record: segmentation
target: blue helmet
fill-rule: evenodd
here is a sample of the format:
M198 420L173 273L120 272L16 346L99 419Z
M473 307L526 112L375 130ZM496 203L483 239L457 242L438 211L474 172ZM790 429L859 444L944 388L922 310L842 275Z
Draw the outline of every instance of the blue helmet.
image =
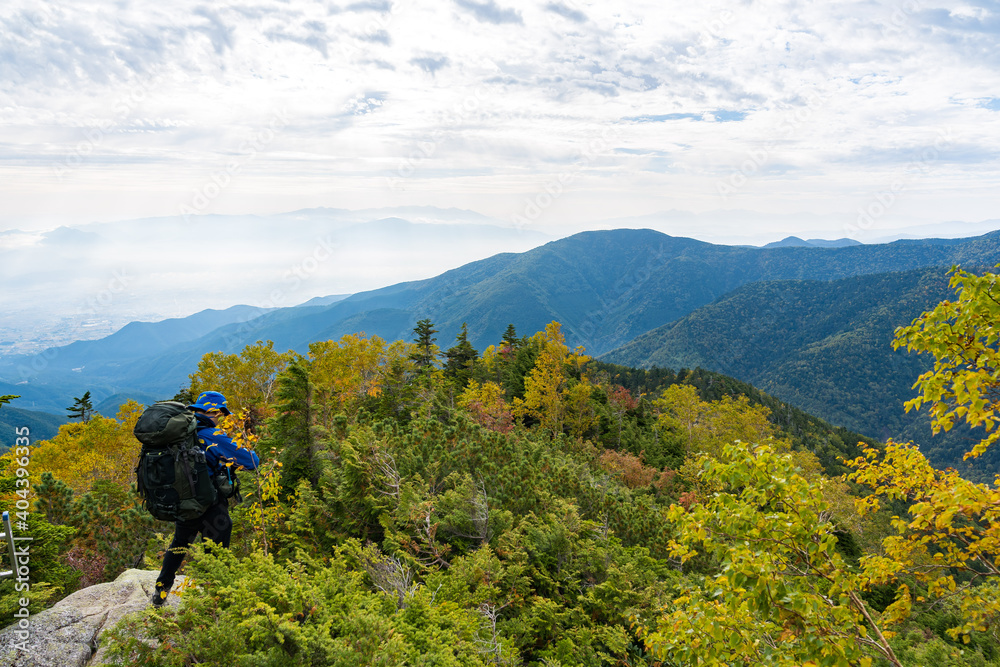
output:
M187 407L194 409L203 411L218 410L226 415L230 415L231 413L227 406L227 401L223 394L215 391L205 391L198 396L195 402Z

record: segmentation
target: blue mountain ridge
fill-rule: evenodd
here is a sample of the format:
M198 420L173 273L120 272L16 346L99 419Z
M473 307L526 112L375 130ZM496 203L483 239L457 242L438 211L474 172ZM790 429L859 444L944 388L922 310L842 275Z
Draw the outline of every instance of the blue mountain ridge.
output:
M646 332L677 320L745 284L768 280L825 280L926 267L940 267L942 273L954 264L988 264L1000 257L1000 231L964 240L923 240L831 248L803 247L759 248L715 245L691 239L672 237L653 230L621 230L585 232L521 253L505 253L459 267L432 278L393 285L354 295L327 306L304 306L276 309L243 322L234 320L216 328L192 327L183 340L173 333L185 320L172 323L169 335L154 324L138 338L124 337L125 329L108 338L46 351L38 371L19 378L16 368L31 367L36 358L0 364L0 392L21 394L38 409L61 410L89 388L97 401L124 389L170 396L186 383L201 357L210 350L233 353L258 340L273 340L276 349L306 353L310 342L361 332L391 340L412 338L412 328L418 319L430 318L439 330L438 343L447 348L465 321L472 343L480 350L498 341L509 323L524 335L540 330L553 319L561 322L569 345L583 345L592 356L609 352ZM142 338L151 342L143 355Z

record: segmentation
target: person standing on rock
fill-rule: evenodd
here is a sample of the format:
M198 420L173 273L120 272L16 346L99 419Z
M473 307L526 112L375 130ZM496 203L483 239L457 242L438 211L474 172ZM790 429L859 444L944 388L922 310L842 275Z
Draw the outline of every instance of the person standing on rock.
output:
M174 538L165 554L161 570L156 582L152 602L158 608L165 603L179 568L188 549L198 534L228 548L231 539L232 523L229 514L228 499L235 493L236 483L232 477L227 488L224 484L216 484L219 490L218 499L203 515L194 519L175 522ZM221 393L214 391L204 391L188 407L194 411L197 422L197 442L204 450L208 466L214 480L229 476L223 474L234 469L256 469L259 465L259 458L253 451L238 446L224 433L215 427L222 415L230 415L226 399Z

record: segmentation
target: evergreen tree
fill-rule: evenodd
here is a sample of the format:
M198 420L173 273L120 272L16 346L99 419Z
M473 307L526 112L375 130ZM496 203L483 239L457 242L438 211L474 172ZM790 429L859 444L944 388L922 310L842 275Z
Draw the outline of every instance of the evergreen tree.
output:
M193 392L190 387L181 387L177 393L173 396L171 400L183 403L183 404L188 405L192 404L195 402L197 395Z
M93 407L89 390L81 397L74 397L74 405L67 409L70 419L79 418L81 422L85 422L89 420L93 412Z
M515 327L512 323L509 323L501 340L502 345L516 350L520 345L521 341L518 339Z
M430 319L425 318L418 321L413 330L415 336L413 340L417 349L409 355L414 362L419 373L423 373L433 368L438 356L438 348L435 344L436 338L432 335L438 332L434 327Z
M34 485L34 489L37 495L36 504L36 509L41 511L45 515L45 519L52 525L63 525L68 523L72 513L73 491L69 486L60 480L56 479L50 471L44 471L41 476L41 482Z
M458 386L463 388L467 385L470 378L473 365L480 355L468 340L467 324L463 322L461 330L457 337L455 345L446 352L445 375L454 380Z
M281 450L282 472L282 483L286 490L293 489L300 479L307 479L315 485L319 476L316 445L310 432L312 389L309 377L309 366L306 360L300 357L293 360L277 378L276 403L276 415L268 424L268 436L262 443Z
M10 401L20 397L19 395L4 395L0 397L0 407L4 404L9 403Z

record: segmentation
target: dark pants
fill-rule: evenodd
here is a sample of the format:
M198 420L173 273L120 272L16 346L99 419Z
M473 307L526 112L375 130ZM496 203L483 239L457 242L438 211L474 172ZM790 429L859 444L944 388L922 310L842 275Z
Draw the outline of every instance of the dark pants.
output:
M172 587L176 573L181 564L188 549L200 531L204 539L210 539L224 547L229 547L232 529L232 522L229 515L228 500L224 499L211 506L200 518L176 522L174 537L164 557L162 568L156 584L168 590Z

